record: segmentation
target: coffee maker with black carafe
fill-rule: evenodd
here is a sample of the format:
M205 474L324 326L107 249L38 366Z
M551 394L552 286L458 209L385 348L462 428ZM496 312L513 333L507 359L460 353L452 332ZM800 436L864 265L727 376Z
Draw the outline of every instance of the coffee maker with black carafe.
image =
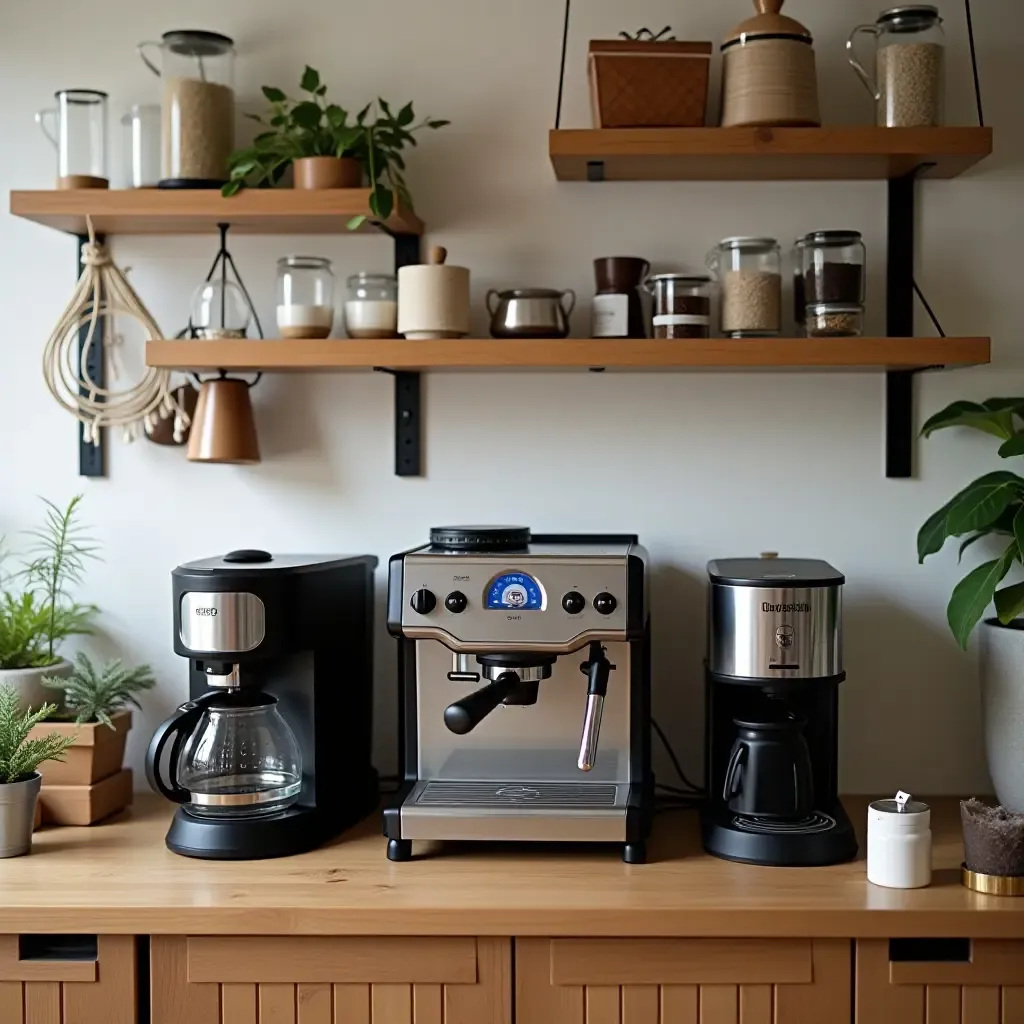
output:
M398 640L402 727L402 783L383 820L390 860L408 860L414 840L482 840L617 843L628 863L644 861L653 805L653 779L650 768L650 665L645 552L634 535L533 535L522 527L450 527L431 530L431 543L391 558L388 593L388 628Z
M154 734L147 756L147 774L153 788L179 804L166 839L169 849L187 856L221 859L251 859L291 855L314 847L370 814L378 801L378 777L371 763L373 576L376 557L272 555L259 550L242 550L181 565L173 571L174 651L190 660L190 698Z
M842 666L841 594L844 576L823 560L765 557L719 559L709 563L709 636L706 669L706 770L708 801L702 815L703 843L708 852L727 859L765 865L826 865L853 859L858 849L852 826L838 798L838 692L845 675Z

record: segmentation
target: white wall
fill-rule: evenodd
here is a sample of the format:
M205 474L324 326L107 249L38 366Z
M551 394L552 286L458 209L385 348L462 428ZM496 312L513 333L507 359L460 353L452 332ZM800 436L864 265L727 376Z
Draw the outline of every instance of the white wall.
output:
M185 695L185 666L170 650L169 570L184 560L239 546L390 553L423 540L430 525L453 521L522 521L539 530L630 530L641 534L654 560L655 707L690 769L699 773L704 566L708 558L773 550L828 559L846 572L847 682L844 686L842 784L849 791L972 792L988 785L980 745L975 651L959 653L945 627L944 604L959 572L952 551L917 567L916 527L955 489L998 461L986 438L946 435L920 446L917 480L887 482L882 473L883 379L869 374L434 375L424 378L426 477L412 480L393 477L391 380L381 375L270 377L254 391L264 462L251 468L190 465L179 450L113 442L107 480L79 480L74 422L45 393L39 367L42 347L74 285L72 239L4 214L0 250L3 398L0 402L0 531L12 535L37 520L39 493L61 502L80 490L106 558L91 571L87 595L103 608L95 650L153 663L161 680L130 748L137 767L150 727ZM110 91L114 126L127 104L157 99L157 83L134 55L134 44L171 28L205 26L237 39L240 105L258 110L261 83L293 88L305 62L320 68L336 99L354 108L380 93L455 123L422 144L410 169L418 209L452 261L472 267L476 335L486 336L482 297L489 286L551 285L592 295L591 258L634 251L665 267L697 264L717 238L762 233L787 241L812 228L852 227L863 231L870 254L870 327L883 332L885 189L882 184L558 184L545 154L555 103L562 6L554 0L308 1L290 7L264 0L15 3L7 0L0 26L0 189L51 187L54 155L31 119L58 87L94 87ZM922 417L954 398L1019 393L1024 381L1019 351L1022 121L1012 0L981 0L975 12L987 118L996 127L996 155L967 178L921 185L919 279L949 333L993 336L993 368L924 376L917 387ZM588 126L585 42L628 28L672 24L680 38L717 39L750 11L748 3L589 0L575 4L563 125ZM215 254L215 238L115 238L114 253L168 335L185 325L191 291ZM826 120L867 121L871 103L845 63L843 43L852 25L875 18L877 2L792 0L785 9L814 30ZM383 238L237 238L232 248L266 323L272 323L275 258L296 251L332 257L337 274L390 267L391 245ZM971 124L974 113L962 7L948 0L950 121ZM378 744L381 767L390 768L394 748L392 646L378 623ZM575 316L575 334L587 334L586 310Z

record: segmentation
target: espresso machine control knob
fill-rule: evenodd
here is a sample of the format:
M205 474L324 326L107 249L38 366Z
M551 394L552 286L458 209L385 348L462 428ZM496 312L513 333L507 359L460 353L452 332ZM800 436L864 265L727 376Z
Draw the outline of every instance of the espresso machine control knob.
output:
M466 608L468 604L466 596L460 591L455 591L447 595L445 602L445 606L448 611L457 614L463 612Z
M569 614L575 615L584 612L586 605L586 600L580 592L570 591L563 596L562 601L562 608Z
M410 602L413 610L422 615L426 615L433 611L437 604L437 600L434 594L429 590L424 588L418 590L413 594Z
M609 615L613 613L617 606L617 600L613 595L607 592L600 592L594 599L594 607L601 615Z

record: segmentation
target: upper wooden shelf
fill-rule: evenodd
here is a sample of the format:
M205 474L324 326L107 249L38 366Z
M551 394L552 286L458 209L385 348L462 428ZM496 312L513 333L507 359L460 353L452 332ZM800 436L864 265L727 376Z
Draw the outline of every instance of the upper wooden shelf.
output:
M355 371L383 367L393 370L557 370L602 368L647 371L728 370L873 370L971 366L990 362L989 338L717 339L703 340L468 340L421 341L391 340L363 341L340 339L312 340L161 340L146 344L147 365L169 369L248 371Z
M218 223L229 223L233 231L251 234L345 234L351 217L368 214L369 189L345 189L312 191L284 189L249 189L227 199L216 190L161 190L157 189L95 190L11 191L10 213L73 234L87 234L86 215L90 216L97 233L116 235L131 234L215 234ZM416 214L399 208L388 221L385 229L394 233L421 235L425 228ZM366 222L359 231L380 230L381 224Z
M870 126L839 126L820 128L729 128L554 130L549 135L550 158L559 181L606 180L629 181L682 180L887 180L900 177L918 168L922 177L953 178L992 153L992 129L972 127L914 128L882 128Z

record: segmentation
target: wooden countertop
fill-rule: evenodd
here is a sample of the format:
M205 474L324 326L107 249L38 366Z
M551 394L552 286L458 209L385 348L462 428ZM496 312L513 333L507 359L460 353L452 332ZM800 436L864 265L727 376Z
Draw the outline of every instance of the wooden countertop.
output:
M957 800L932 800L935 872L932 887L911 891L887 890L867 883L864 860L828 868L763 868L730 863L707 856L700 848L695 813L676 811L659 815L647 865L625 866L615 850L464 846L402 864L388 863L376 816L331 845L302 856L271 861L223 862L191 860L170 853L162 843L171 808L156 796L138 794L135 808L110 824L91 828L54 828L37 833L31 856L0 861L0 933L35 932L174 934L332 934L423 935L911 937L1024 938L1024 900L971 893L959 884L960 842ZM866 798L846 801L854 822L864 822Z

